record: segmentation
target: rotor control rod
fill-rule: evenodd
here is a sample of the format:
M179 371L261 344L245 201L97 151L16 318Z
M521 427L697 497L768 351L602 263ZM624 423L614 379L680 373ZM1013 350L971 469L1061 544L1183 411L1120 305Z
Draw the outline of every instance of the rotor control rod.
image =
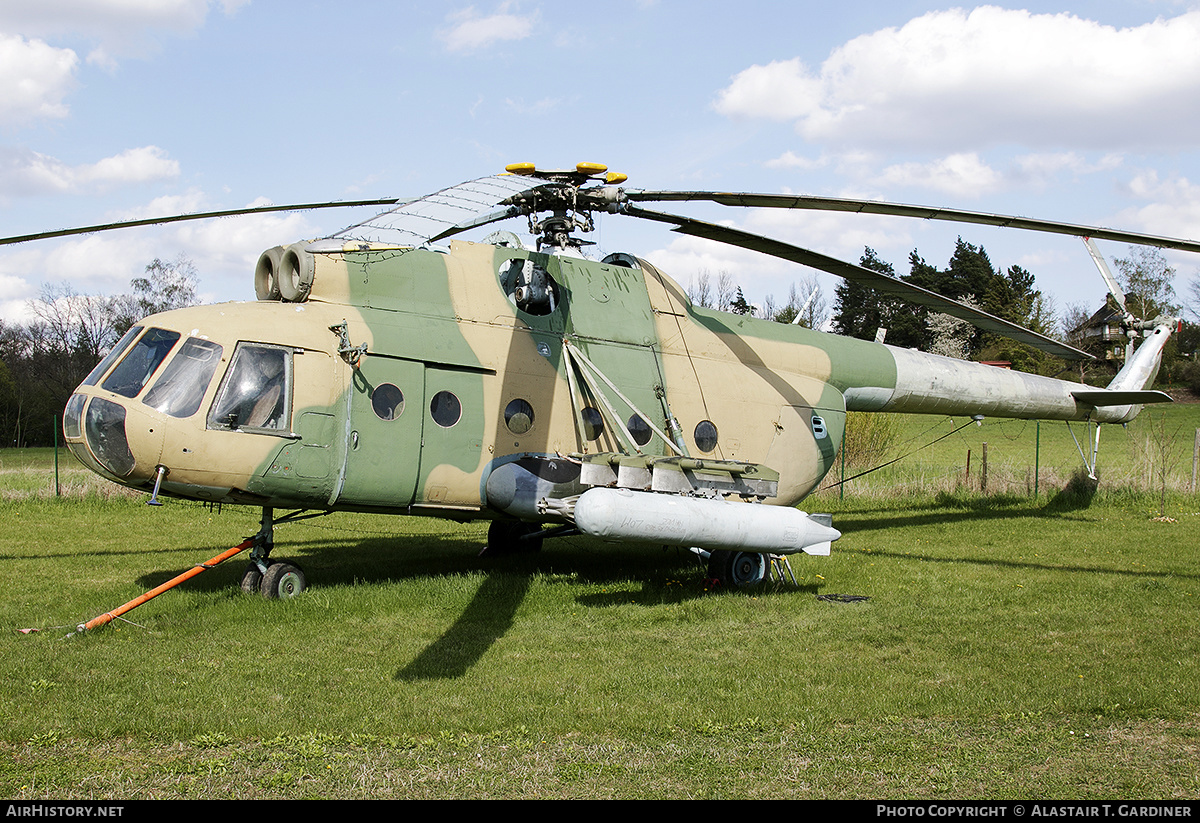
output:
M256 539L252 537L203 563L195 566L165 583L111 611L98 616L87 622L77 625L77 631L82 632L102 626L187 580L233 557L254 545Z

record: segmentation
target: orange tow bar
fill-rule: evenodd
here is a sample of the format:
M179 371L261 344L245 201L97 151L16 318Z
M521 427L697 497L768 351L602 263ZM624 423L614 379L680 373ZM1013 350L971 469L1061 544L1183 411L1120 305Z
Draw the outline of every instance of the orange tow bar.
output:
M233 557L254 545L254 539L250 538L242 543L212 558L206 562L195 566L167 582L113 610L77 626L77 631L82 632L104 625L185 581Z

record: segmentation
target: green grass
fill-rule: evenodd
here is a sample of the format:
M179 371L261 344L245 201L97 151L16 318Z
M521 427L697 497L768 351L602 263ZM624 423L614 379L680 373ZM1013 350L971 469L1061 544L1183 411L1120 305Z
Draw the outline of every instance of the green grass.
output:
M309 574L310 590L293 601L269 602L239 592L240 558L206 572L99 630L75 635L73 626L129 600L256 531L256 511L228 506L220 513L172 500L160 508L81 484L62 499L44 492L49 453L0 452L6 471L0 508L4 686L0 693L0 795L10 798L591 797L1073 798L1196 797L1200 789L1200 499L1170 489L1163 518L1158 493L1103 483L1095 497L1005 492L984 496L968 486L925 493L820 495L845 535L828 558L792 557L797 583L743 592L713 591L689 556L659 548L611 546L580 538L550 541L536 557L478 559L486 528L420 519L338 515L278 528L276 556L296 559ZM859 603L818 600L828 594L863 595Z
M899 457L901 461L847 482L846 493L860 495L981 490L985 443L987 448L987 489L988 493L1052 494L1063 487L1085 465L1079 449L1090 459L1094 430L1081 423L986 419L977 425L964 418L895 414L896 432L894 447L862 465L845 467L848 478ZM1148 408L1127 426L1112 424L1101 426L1097 475L1104 486L1160 492L1165 477L1168 490L1190 492L1196 431L1200 428L1200 403L1178 403ZM841 474L840 464L832 470L821 486L835 489Z

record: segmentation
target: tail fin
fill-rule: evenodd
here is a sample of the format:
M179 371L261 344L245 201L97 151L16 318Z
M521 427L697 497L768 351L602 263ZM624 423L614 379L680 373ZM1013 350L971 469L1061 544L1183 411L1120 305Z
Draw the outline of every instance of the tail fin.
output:
M1177 319L1159 319L1141 345L1131 355L1124 366L1106 388L1071 391L1076 400L1097 407L1105 407L1107 422L1128 422L1139 414L1143 405L1153 403L1172 402L1172 398L1163 392L1146 388L1154 381L1160 367L1163 349L1171 334L1182 323ZM1122 409L1114 409L1110 407L1126 407Z
M1173 331L1179 328L1181 321L1177 319L1160 319L1155 324L1152 330L1108 386L1108 390L1119 391L1143 390L1153 382L1159 370L1163 350Z

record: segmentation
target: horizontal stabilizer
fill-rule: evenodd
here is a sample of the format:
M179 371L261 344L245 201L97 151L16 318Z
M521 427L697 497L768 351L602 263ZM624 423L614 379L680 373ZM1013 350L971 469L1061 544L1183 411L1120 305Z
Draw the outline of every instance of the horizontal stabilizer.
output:
M1158 403L1173 402L1173 398L1163 392L1155 390L1119 390L1096 389L1074 391L1070 392L1076 400L1096 407L1132 405L1142 405Z

